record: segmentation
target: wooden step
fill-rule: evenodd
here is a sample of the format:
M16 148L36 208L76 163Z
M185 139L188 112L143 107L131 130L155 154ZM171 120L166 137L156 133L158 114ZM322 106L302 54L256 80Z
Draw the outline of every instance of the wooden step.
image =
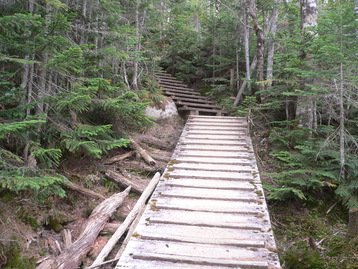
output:
M208 99L204 96L196 94L198 93L192 92L174 91L173 91L169 89L164 89L164 95L176 97L183 97L190 98L198 100L206 100Z
M160 79L159 84L160 86L175 87L185 89L191 89L189 88L188 87L188 86L182 83L178 82L173 82L161 81Z
M222 108L216 105L210 104L199 104L190 102L178 101L177 104L180 105L185 106L189 106L197 108L208 108L219 109L219 110Z
M203 112L207 112L223 114L227 114L227 112L223 110L215 109L211 109L199 108L191 106L184 106L180 108L177 110L184 111L192 111Z
M199 99L191 98L179 97L174 95L173 97L172 95L172 98L173 100L189 102L190 103L195 103L210 104L214 105L215 103L215 102L205 99Z
M169 87L162 87L163 90L168 92L168 91L170 92L186 94L191 95L196 95L200 96L202 95L198 92L193 91L195 90L187 89L181 89L172 87L168 88Z

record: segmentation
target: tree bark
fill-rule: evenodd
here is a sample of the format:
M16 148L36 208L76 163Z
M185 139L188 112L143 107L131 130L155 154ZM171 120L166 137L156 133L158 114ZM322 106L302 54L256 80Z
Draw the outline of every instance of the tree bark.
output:
M358 208L354 208L349 210L349 217L348 232L348 236L349 236L353 237L358 236Z
M64 186L69 189L76 191L82 194L90 197L96 199L103 200L107 199L104 196L91 190L84 188L79 185L72 182L68 183L64 183Z
M313 107L312 98L306 95L302 95L297 97L296 111L296 119L298 119L298 127L306 127L312 129L314 125L313 120L314 116L313 115ZM318 15L317 0L300 0L300 4L301 8L300 10L301 14L301 28L303 32L314 34L311 29L307 29L310 27L317 26L318 20ZM305 90L304 87L305 82L303 80L302 85L302 89Z
M157 169L157 167L149 166L142 162L138 161L125 161L127 162L123 162L118 166L125 168L125 169L136 170L151 172L155 172Z
M81 265L81 260L91 249L95 240L100 232L103 228L110 217L119 206L123 203L125 198L129 194L130 188L129 186L125 191L114 195L104 201L95 208L89 218L85 224L79 237L68 249L60 254L55 260L49 268L64 269L77 268Z
M249 34L250 30L248 26L248 11L247 2L245 3L244 20L246 25L244 27L244 43L245 55L246 73L246 78L249 91L250 93L251 89L250 83L251 77L250 58L249 37Z
M140 194L143 192L147 185L145 181L139 179L134 177L130 179L127 178L122 175L121 174L111 170L106 170L105 173L106 177L118 183L122 186L127 187L127 186L131 186L133 191Z
M149 197L152 193L158 183L161 175L157 172L141 196L132 210L126 218L122 225L120 226L107 243L89 269L90 268L94 268L100 265L112 250L114 246L122 236L138 214L142 208L144 208Z
M156 161L143 149L131 138L131 140L130 138L131 143L135 149L140 155L146 163L152 166L154 166L156 165Z
M126 159L134 155L134 152L132 151L119 155L117 155L105 161L104 164L109 165Z
M255 0L250 0L249 5L249 11L250 15L252 18L254 26L254 30L256 34L257 40L256 52L257 58L257 79L259 90L261 91L265 89L265 85L261 82L264 81L264 33L260 25L259 24L257 13L256 2ZM262 94L261 92L263 101L267 101L263 93Z
M268 39L267 63L266 74L266 80L268 81L265 86L267 88L271 86L272 85L273 71L274 56L275 46L275 36L277 27L278 11L278 5L280 4L281 0L275 0L275 6L273 7L272 16L272 25L270 31L269 30L270 35Z

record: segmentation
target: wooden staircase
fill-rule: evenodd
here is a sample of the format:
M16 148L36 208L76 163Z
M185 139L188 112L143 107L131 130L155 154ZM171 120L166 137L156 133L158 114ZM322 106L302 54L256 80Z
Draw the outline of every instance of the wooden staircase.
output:
M164 71L157 71L156 78L160 86L163 90L165 95L171 97L175 103L179 111L183 111L193 115L227 115L227 112L223 110L212 101L207 98L208 97L203 96L198 92L184 84Z
M131 269L173 269L178 268L201 269L223 269L227 268L246 269L271 269L280 267L268 212L251 142L248 131L246 118L229 117L197 116L191 115L188 120L173 155L136 228L116 267Z

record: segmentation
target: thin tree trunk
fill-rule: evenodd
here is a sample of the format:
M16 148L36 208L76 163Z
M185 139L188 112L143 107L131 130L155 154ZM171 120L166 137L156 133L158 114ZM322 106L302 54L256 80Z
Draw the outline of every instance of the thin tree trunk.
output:
M304 32L314 34L309 27L317 26L318 21L318 17L317 0L300 0L301 10L300 8L301 16L301 28ZM296 112L296 117L298 120L298 127L305 127L313 129L313 109L311 100L310 96L303 95L297 97ZM304 85L307 82L302 81L302 90L305 90Z
M237 106L240 100L245 89L248 84L247 80L244 80L238 92L233 105L236 106ZM268 33L272 26L274 20L272 19L273 13L268 21L268 24L266 28L265 26L265 30L263 34L264 40L268 34ZM256 53L254 57L252 60L250 67L250 73L251 75L254 69L255 69L258 62L257 59L257 55ZM253 0L249 0L251 1Z
M266 80L269 81L265 84L266 88L270 87L272 85L273 71L274 56L275 44L275 36L277 27L278 11L278 6L281 1L282 0L275 0L275 5L273 9L272 18L272 25L270 31L269 30L270 35L268 41L267 63Z
M257 56L257 79L259 90L261 91L265 89L264 84L261 82L264 81L264 33L260 25L259 24L257 13L256 2L255 0L250 0L249 5L249 11L250 15L252 18L254 26L254 30L256 34L257 40L256 54ZM262 95L262 100L263 102L267 101L265 95Z
M136 52L139 52L140 50L140 31L139 26L140 28L139 20L139 16L140 0L136 0L135 20L136 29L135 32L137 43L135 47L136 48ZM132 82L132 86L134 90L138 90L138 61L135 57L134 61L133 78Z
M250 82L251 78L250 59L249 37L249 32L250 30L248 26L248 12L247 1L245 4L244 19L244 21L246 25L244 27L244 42L245 54L246 72L246 77L248 88L249 94L251 91L251 87Z

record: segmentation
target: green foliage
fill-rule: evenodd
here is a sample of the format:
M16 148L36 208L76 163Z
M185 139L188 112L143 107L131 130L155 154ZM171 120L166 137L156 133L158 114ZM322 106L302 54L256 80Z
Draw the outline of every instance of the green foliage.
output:
M113 136L113 131L111 131L111 125L94 126L92 125L79 125L70 133L63 133L62 135L63 139L66 149L72 152L82 151L91 156L97 158L101 158L103 153L107 153L108 151L117 147L126 147L129 142L129 139L110 139L112 134Z
M2 139L10 135L16 136L20 135L29 130L39 126L41 124L45 123L45 120L24 120L24 121L5 123L0 123L0 139Z
M308 130L300 129L293 129L291 130L280 127L275 127L271 129L270 142L276 145L276 150L270 155L276 159L275 165L279 172L270 175L275 181L277 185L264 186L268 191L268 199L279 200L296 199L309 200L316 199L320 192L329 190L336 193L343 200L347 207L352 208L357 206L357 200L358 196L356 179L357 158L355 152L350 153L346 152L346 177L342 179L341 174L339 147L337 143L332 143L328 145L326 141L317 136L311 134L311 138L307 140ZM282 124L292 125L291 121Z
M0 258L3 254L5 257L6 264L1 268L8 269L35 269L36 267L36 261L34 257L32 257L22 256L22 249L15 237L12 242L6 246L1 242L0 243Z
M17 193L21 191L32 191L38 199L42 200L50 195L57 195L64 198L66 194L60 185L68 180L63 176L56 174L50 170L40 169L25 167L6 167L2 164L0 164L0 168L2 168L2 172L0 174L0 184L1 188L9 190Z

